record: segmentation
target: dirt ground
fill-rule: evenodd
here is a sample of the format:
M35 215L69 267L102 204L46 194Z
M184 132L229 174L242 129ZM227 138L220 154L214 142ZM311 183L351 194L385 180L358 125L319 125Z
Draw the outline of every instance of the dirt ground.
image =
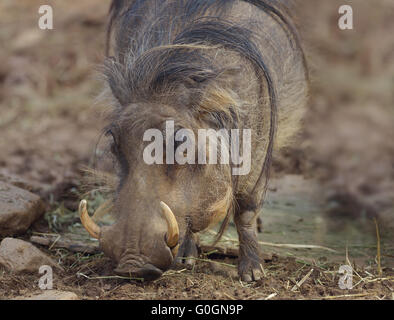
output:
M339 265L320 263L316 265L308 264L295 258L279 258L274 256L272 261L265 263L264 270L265 275L263 279L252 284L240 283L234 272L236 268L227 266L234 264L236 260L214 260L214 262L197 261L193 270L183 269L167 271L161 278L150 283L143 283L136 281L117 278L113 276L111 262L100 255L92 256L71 254L62 250L50 254L62 261L62 265L67 271L54 274L54 289L75 292L80 298L89 300L104 299L156 299L160 300L177 299L218 299L222 300L247 299L261 300L270 299L325 299L329 300L338 299L392 299L393 289L393 272L385 272L384 277L374 277L366 270L357 269L358 275L354 277L354 288L350 290L341 290L338 286L339 276L337 272ZM13 299L22 296L28 296L42 292L38 287L38 275L26 275L20 276L3 274L0 278L0 292L3 299ZM299 288L296 286L305 276L309 276Z
M0 148L0 174L18 176L29 182L47 204L47 213L21 239L29 240L31 235L68 232L78 220L76 210L84 187L82 167L94 165L95 152L104 152L97 146L102 128L100 117L105 109L105 103L97 99L101 89L98 68L104 57L106 15L110 1L80 0L77 5L68 1L46 1L54 7L54 30L43 31L37 28L39 0L1 0L0 5ZM312 77L311 101L305 122L305 128L295 145L275 155L274 177L292 174L302 175L319 182L323 189L320 200L327 204L327 216L376 217L384 224L393 222L394 156L393 134L394 112L394 41L392 36L394 29L394 6L390 0L376 0L372 9L370 0L347 1L354 5L356 31L341 32L337 27L338 8L342 1L300 1L302 35L306 42ZM201 255L193 269L178 268L167 272L159 279L149 284L114 276L112 262L100 253L90 254L76 253L66 249L38 246L64 268L64 272L54 271L54 289L74 292L83 299L394 299L394 269L392 264L382 265L382 274L378 274L376 257L372 253L368 263L351 262L355 270L352 290L342 290L338 288L340 262L323 257L306 259L296 249L291 256L272 253L263 266L265 278L253 284L240 283L236 274L236 260L215 254ZM0 299L11 299L38 293L38 274L18 275L0 270ZM392 241L384 252L387 262L394 257ZM383 235L385 239L394 238L391 233ZM285 235L280 242L287 243ZM93 200L98 196L90 195Z

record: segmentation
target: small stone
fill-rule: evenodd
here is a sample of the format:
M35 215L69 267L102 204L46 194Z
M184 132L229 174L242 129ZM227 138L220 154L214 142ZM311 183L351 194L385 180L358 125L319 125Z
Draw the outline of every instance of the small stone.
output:
M15 299L17 300L79 300L79 298L75 293L71 292L62 291L54 290L45 290L43 293L35 295L28 297L19 297Z
M38 273L41 266L46 265L52 266L61 269L53 260L30 243L19 239L10 238L6 238L1 241L0 247L0 267L2 266L6 269L12 272L17 273L27 272L32 273Z
M14 236L18 234L22 234L27 231L31 224L39 218L45 211L45 206L40 197L30 192L10 184L6 183L0 181L0 237L9 236Z

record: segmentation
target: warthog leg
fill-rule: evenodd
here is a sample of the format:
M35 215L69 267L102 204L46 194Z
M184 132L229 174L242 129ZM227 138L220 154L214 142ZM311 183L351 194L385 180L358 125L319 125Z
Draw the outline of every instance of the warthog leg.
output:
M257 232L256 221L258 214L254 211L246 211L235 214L234 219L239 237L239 251L238 272L242 281L250 282L254 280L256 281L261 279L262 271L261 265L263 260L261 257L257 237Z
M262 220L259 216L257 219L257 231L258 233L262 233L263 231L263 225Z
M187 266L188 267L192 267L195 263L195 259L193 259L198 257L197 241L198 242L197 236L190 231L187 231L179 248L176 260L175 261L176 264L182 264Z

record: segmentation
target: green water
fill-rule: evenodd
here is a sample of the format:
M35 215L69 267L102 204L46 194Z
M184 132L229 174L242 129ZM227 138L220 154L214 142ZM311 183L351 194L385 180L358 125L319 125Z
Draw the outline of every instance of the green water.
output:
M325 203L322 196L322 191L316 182L306 180L298 176L288 176L274 181L273 191L268 192L266 202L260 215L263 222L263 232L259 234L259 241L286 246L280 247L272 245L261 245L261 249L265 252L311 260L322 260L336 262L345 262L347 248L349 260L362 265L373 264L377 253L377 234L374 220L366 217L351 218L341 215L334 217L327 214L329 204ZM387 257L394 255L394 246L393 227L384 222L378 220L380 236L382 259L389 264L394 265L394 258ZM224 240L218 245L235 247L239 244L235 241L238 237L234 224L230 224L225 234ZM286 247L287 244L294 245L322 246L333 250L328 250L324 248L294 248ZM208 244L213 238L212 231L203 233L202 242Z

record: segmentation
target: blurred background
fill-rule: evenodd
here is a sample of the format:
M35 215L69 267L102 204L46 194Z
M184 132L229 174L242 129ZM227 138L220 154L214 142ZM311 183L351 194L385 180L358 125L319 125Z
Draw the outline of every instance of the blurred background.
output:
M334 245L339 241L344 246L346 236L329 240L324 234L334 235L340 226L361 222L367 228L369 236L360 226L354 241L363 243L364 238L375 243L375 227L371 218L378 217L387 251L393 253L394 192L394 2L390 0L299 0L295 9L311 72L311 97L302 131L292 146L275 154L273 177L267 201L267 214L262 214L265 237L273 241L311 241ZM0 178L9 181L27 181L34 191L50 204L51 210L60 205L69 210L76 210L79 199L75 192L81 185L82 165L91 166L94 150L102 128L100 117L106 105L97 99L101 89L98 68L104 57L105 47L105 28L110 0L44 1L54 8L54 30L40 30L37 25L39 16L38 9L43 3L38 0L1 0L0 8ZM338 25L338 8L344 4L352 5L354 15L354 30L339 30ZM298 223L292 226L284 223L292 212ZM302 238L293 235L301 230L309 236ZM315 221L308 230L299 226ZM305 202L319 203L312 208L305 206Z

